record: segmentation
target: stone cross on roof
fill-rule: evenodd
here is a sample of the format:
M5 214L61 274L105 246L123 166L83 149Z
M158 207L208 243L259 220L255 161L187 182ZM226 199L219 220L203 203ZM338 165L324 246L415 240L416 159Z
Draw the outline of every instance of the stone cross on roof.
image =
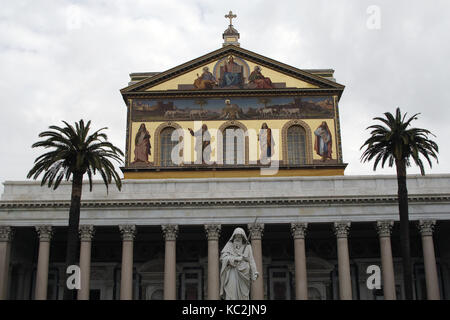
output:
M230 27L232 24L232 19L237 17L237 15L233 14L231 10L230 10L227 16L226 14L225 17L226 18L230 19Z

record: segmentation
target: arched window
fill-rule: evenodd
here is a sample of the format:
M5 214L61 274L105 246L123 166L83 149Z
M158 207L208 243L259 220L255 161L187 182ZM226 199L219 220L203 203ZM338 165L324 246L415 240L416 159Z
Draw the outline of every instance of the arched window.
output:
M298 125L293 125L288 128L287 133L287 142L288 164L306 164L306 133L304 128Z
M170 127L166 127L161 131L160 136L160 154L161 158L160 163L161 166L172 166L176 165L172 162L171 155L173 148L177 145L177 141L173 141L171 140L172 134L175 129L176 128Z
M237 126L229 126L224 129L222 133L223 137L223 164L226 165L245 164L245 139L243 130ZM228 159L227 151L231 152L230 159ZM239 135L242 133L242 136Z

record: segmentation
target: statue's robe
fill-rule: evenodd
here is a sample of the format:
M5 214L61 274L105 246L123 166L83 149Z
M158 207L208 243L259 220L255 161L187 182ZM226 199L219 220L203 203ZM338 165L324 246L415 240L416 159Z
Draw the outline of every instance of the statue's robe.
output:
M320 126L314 131L315 137L315 143L314 148L317 154L321 156L325 159L332 159L332 137L330 131Z
M275 142L272 136L271 129L269 128L267 129L260 129L259 137L260 147L260 159L266 159L271 157L274 153L274 149L273 149Z
M271 79L267 77L264 77L261 72L257 71L253 71L250 75L249 77L249 81L252 86L253 87L261 89L268 89L273 88L273 85Z
M197 153L197 160L200 156L199 152L201 152L202 162L203 163L208 163L210 162L211 152L211 146L210 144L211 140L211 136L208 130L202 131L202 129L200 129L195 132L190 134L195 137L195 150Z
M222 86L241 86L242 84L242 73L241 68L237 63L233 62L227 62L224 67L224 73L222 82Z
M135 140L135 148L134 152L135 156L134 161L137 162L148 162L148 157L151 153L150 135L148 131L146 130L140 130L137 134Z
M251 280L257 272L251 246L248 242L244 232L245 239L240 249L235 248L232 240L237 232L236 229L231 238L222 250L220 258L221 264L220 281L221 279L220 290L220 296L226 300L249 300ZM248 261L243 260L236 263L232 260L240 255L244 256Z
M194 87L198 89L211 89L213 88L215 83L216 83L216 79L212 73L210 72L204 72L203 74L194 81Z

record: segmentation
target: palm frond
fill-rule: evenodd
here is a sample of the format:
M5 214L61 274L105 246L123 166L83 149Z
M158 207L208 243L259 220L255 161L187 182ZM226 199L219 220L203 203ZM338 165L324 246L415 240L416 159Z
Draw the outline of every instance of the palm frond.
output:
M34 160L34 165L26 177L36 179L42 174L41 186L45 184L56 189L60 184L62 180L69 180L74 173L87 174L90 186L90 190L92 190L92 176L99 172L108 190L108 186L113 180L120 191L121 186L120 177L116 171L113 164L110 159L120 164L123 162L123 152L118 148L109 142L107 136L103 131L106 127L97 130L89 135L91 122L82 120L72 125L65 121L61 121L66 125L61 127L54 125L50 126L49 129L40 133L39 137L44 139L38 141L31 146L34 148L42 147L51 150L39 156Z
M438 161L437 155L439 151L438 146L435 142L429 139L429 135L434 136L429 130L420 128L409 128L413 120L416 120L420 113L415 114L407 119L407 112L402 116L400 109L396 108L395 116L389 112L384 113L385 118L379 117L373 119L383 123L385 125L375 124L367 127L367 130L371 129L370 136L359 149L364 150L361 156L361 162L368 162L374 159L374 164L373 168L375 171L380 162L382 169L387 161L390 168L398 161L401 161L410 167L410 157L420 169L423 176L425 172L421 156L426 159L430 167L432 167L431 157Z

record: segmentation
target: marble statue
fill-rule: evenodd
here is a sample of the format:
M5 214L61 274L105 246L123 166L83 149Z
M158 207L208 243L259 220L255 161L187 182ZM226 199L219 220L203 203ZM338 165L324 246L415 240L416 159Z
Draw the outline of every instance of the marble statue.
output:
M251 282L256 280L258 276L251 246L243 229L241 228L236 228L231 237L222 250L220 257L221 266L220 277L220 296L226 300L249 300L249 297Z

